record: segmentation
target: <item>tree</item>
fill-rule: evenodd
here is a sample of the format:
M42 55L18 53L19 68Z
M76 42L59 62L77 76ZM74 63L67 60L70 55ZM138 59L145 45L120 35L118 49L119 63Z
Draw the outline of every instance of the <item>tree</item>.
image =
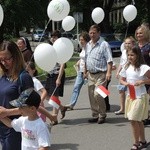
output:
M2 41L3 35L2 37L3 33L15 36L15 37L19 37L19 31L22 30L23 27L25 27L29 30L30 27L33 26L37 25L41 27L44 27L45 25L45 20L47 19L46 10L47 2L43 0L32 0L34 1L28 0L1 0L2 7L4 8L4 21L0 31L1 37L0 37Z

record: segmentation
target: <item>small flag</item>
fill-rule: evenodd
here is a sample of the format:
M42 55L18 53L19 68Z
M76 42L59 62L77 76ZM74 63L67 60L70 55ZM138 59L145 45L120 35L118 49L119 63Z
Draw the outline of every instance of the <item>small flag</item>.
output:
M101 86L96 87L95 91L100 94L103 98L106 98L110 93L104 86L100 85Z
M134 85L128 85L129 89L129 94L131 99L134 100L136 99L136 97Z
M53 96L51 96L49 101L48 102L48 103L57 109L59 109L60 105L60 101L57 97Z

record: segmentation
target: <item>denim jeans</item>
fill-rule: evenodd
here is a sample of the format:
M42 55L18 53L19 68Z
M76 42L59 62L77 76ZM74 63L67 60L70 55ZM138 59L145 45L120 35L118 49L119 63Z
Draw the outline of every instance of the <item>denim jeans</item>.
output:
M70 101L70 105L74 107L78 99L78 97L80 93L81 87L83 86L84 82L83 73L82 72L78 72L75 82L72 94Z

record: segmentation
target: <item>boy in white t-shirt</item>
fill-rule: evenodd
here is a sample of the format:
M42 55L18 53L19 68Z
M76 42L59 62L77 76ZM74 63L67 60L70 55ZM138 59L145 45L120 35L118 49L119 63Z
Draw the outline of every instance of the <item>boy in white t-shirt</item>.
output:
M19 108L20 112L21 112L22 116L17 119L12 120L6 117L0 120L4 123L4 124L11 128L11 127L14 128L15 131L20 132L21 132L22 138L22 150L49 150L51 144L50 143L50 134L48 129L46 125L42 120L37 114L37 110L40 104L41 100L41 99L38 93L34 91L34 89L33 88L29 88L21 93L18 99L11 101L10 102L11 105L15 107Z

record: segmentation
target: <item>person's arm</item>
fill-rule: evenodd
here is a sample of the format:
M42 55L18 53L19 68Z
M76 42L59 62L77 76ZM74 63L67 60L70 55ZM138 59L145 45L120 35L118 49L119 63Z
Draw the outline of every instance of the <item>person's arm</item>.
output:
M107 68L106 79L107 81L111 80L111 76L112 68L112 62L108 62L110 63L107 63Z
M56 82L56 86L59 86L61 83L61 79L64 72L65 64L61 64L59 71L59 72Z
M1 106L0 107L0 118L3 118L8 116L21 115L19 108L7 109Z
M45 99L47 95L47 92L45 88L43 86L43 88L39 90L41 94L40 93L41 97L41 101L42 103Z
M123 85L128 86L129 84L130 83L126 82L126 78L122 77L120 79L120 83Z
M116 73L116 78L119 79L119 72L121 71L122 67L123 66L119 65Z
M3 122L7 127L12 128L11 122L13 121L7 117L6 117L2 119L1 118L1 122Z
M55 115L50 114L49 111L48 111L44 108L40 106L39 105L38 111L44 115L48 118L49 118L50 121L53 122L51 121L56 121L57 120L57 116Z
M136 81L134 85L137 86L139 86L145 84L150 84L150 70L148 70L145 74L144 76L147 77L143 80L140 80Z

